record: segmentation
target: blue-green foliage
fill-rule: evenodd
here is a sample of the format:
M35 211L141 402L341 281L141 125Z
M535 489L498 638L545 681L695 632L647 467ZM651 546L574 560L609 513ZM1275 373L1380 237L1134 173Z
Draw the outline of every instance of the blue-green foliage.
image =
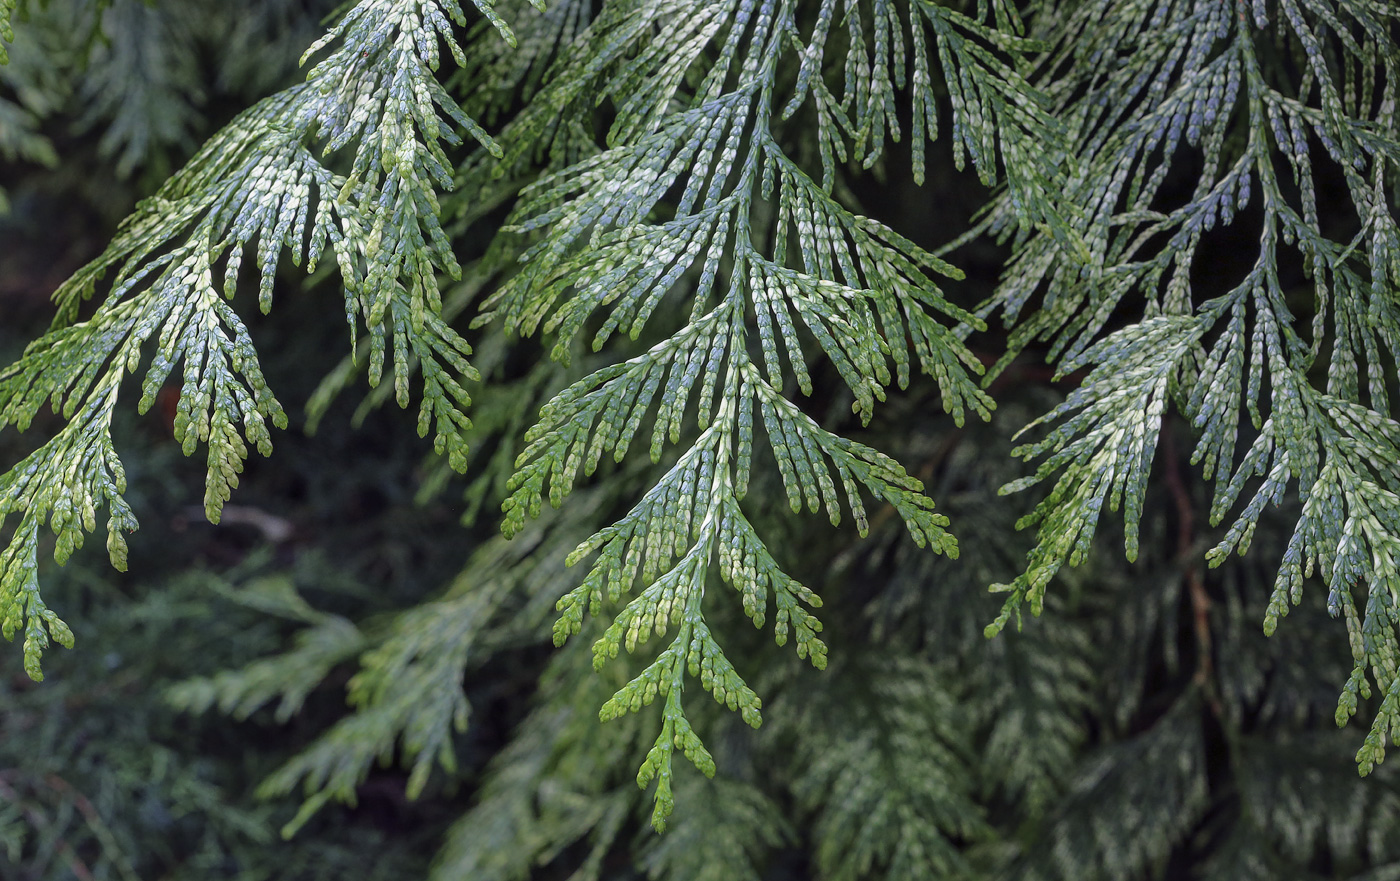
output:
M817 596L786 573L741 506L753 471L755 442L766 440L792 511L824 512L834 525L848 512L860 533L867 529L866 497L895 508L919 544L955 556L958 547L917 480L881 452L826 430L791 402L791 390L813 394L808 358L819 351L845 382L853 411L866 423L892 383L906 388L915 368L937 380L945 408L960 425L967 409L988 418L993 403L971 380L982 367L952 332L953 323L981 324L945 298L934 277L961 278L961 272L877 221L851 212L832 196L836 159L874 164L900 132L894 105L897 88L930 81L936 65L951 85L958 156L969 155L986 182L994 181L999 155L1028 220L1062 224L1044 194L1057 175L1056 128L1012 64L1034 45L934 3L880 4L842 14L830 3L802 12L793 4L675 4L608 5L531 104L565 109L581 90L616 107L603 151L543 177L523 190L504 233L528 238L519 270L485 301L483 320L502 318L508 331L555 334L554 358L567 362L573 339L590 325L594 352L618 333L638 340L663 302L690 314L687 323L668 322L644 353L587 375L545 404L518 460L505 507L508 536L537 514L544 499L560 506L580 474L592 475L605 455L622 462L645 423L653 463L680 446L665 475L626 515L578 547L570 563L597 554L583 583L561 601L556 643L579 631L584 618L620 602L641 585L593 648L596 666L661 635L675 634L653 663L602 707L604 720L664 699L662 731L637 780L658 780L656 824L661 827L670 811L671 756L677 748L709 774L713 763L687 721L680 694L687 674L756 726L762 702L727 659L700 604L713 570L735 591L756 627L772 617L779 645L792 636L799 656L825 667ZM822 174L815 180L790 156L782 134L808 115L820 147ZM530 144L568 126L529 113L501 134ZM918 163L938 128L931 105L916 102L913 144ZM1015 14L997 6L1006 24Z
M283 248L313 266L328 245L340 269L353 344L361 318L369 333L369 383L378 384L392 335L394 396L406 406L413 369L425 378L419 431L436 430L436 446L459 471L466 466L467 346L446 327L437 276L460 272L439 218L437 191L455 183L440 142L454 144L449 119L501 160L492 178L544 158L555 169L521 191L505 235L521 237L519 270L487 297L478 323L500 317L511 332L556 332L555 359L567 363L573 338L600 308L608 313L592 342L596 352L616 330L638 339L661 301L684 282L691 320L639 356L587 375L544 405L507 488L505 534L516 534L546 496L557 506L606 453L620 462L648 416L652 462L682 443L670 472L627 514L580 545L568 562L598 554L584 583L561 600L556 642L643 584L594 647L595 665L675 628L671 646L601 709L605 720L665 698L662 730L637 779L658 781L656 825L670 813L671 755L676 748L712 774L712 764L680 701L685 677L698 677L717 700L759 725L761 701L725 655L700 606L712 570L739 592L747 615L820 668L827 662L814 593L785 572L741 507L753 470L753 441L767 439L790 505L868 528L867 499L894 506L917 543L954 556L958 546L915 477L879 451L826 430L790 400L789 379L810 396L809 352L819 351L839 373L864 423L891 384L907 387L915 366L938 381L945 407L960 424L967 409L988 418L992 400L970 378L982 368L952 329L981 322L946 299L933 277L960 278L958 270L877 221L851 212L834 196L836 159L874 164L900 135L895 90L931 82L937 69L949 85L958 165L968 156L988 184L1001 161L1026 223L1044 222L1070 240L1048 194L1061 174L1057 127L1016 68L1035 44L1021 38L1014 9L1001 3L978 19L928 2L841 12L829 2L802 21L794 4L609 6L565 47L584 19L580 10L538 16L521 62L493 83L496 92L539 88L526 111L500 134L508 154L459 108L434 77L440 39L467 73L487 68L457 47L438 4L361 3L352 8L307 54L334 46L301 85L264 101L227 128L131 218L106 254L61 290L55 333L10 370L11 421L25 426L45 399L65 407L76 446L52 443L11 473L10 510L26 512L10 554L10 618L30 631L27 654L34 672L47 636L63 636L32 582L39 524L49 521L65 559L107 504L113 563L122 567L123 534L136 524L124 501L120 464L105 432L122 375L138 368L144 344L161 328L141 407L149 407L173 365L187 363L175 432L189 454L201 441L209 446L206 512L216 522L251 445L268 451L267 423L284 424L238 316L213 294L216 268L231 298L243 257L256 246L262 311L270 309L273 274ZM781 142L786 122L811 116L820 145L821 182L809 176ZM587 124L557 111L583 110L603 99L618 107L601 151L572 147ZM917 93L914 130L916 176L922 176L924 144L937 135L937 110ZM96 319L70 327L79 305L109 266L121 266ZM305 149L309 140L349 161L343 178ZM483 4L484 17L514 45L505 20ZM681 188L664 221L654 218L669 189ZM490 189L468 163L464 190ZM354 773L336 786L345 798Z
M515 879L567 861L578 878L602 878L620 850L649 878L759 878L785 847L802 846L820 878L1156 878L1208 839L1226 841L1199 866L1205 877L1259 876L1335 859L1340 874L1395 857L1383 844L1394 783L1378 782L1371 811L1330 825L1257 776L1251 756L1211 757L1315 721L1315 683L1284 690L1292 706L1272 706L1281 661L1240 634L1238 622L1257 612L1270 633L1316 570L1351 640L1352 668L1334 717L1344 723L1380 691L1360 768L1371 771L1400 723L1398 428L1388 414L1397 338L1397 14L1373 0L1010 2L799 0L476 4L476 22L453 0L361 0L307 51L308 78L241 113L128 218L105 253L58 290L54 328L0 375L0 426L28 427L48 406L64 420L56 436L0 478L0 511L20 521L0 560L0 616L36 680L43 648L73 635L38 592L40 529L54 532L59 563L81 546L106 508L110 559L124 569L135 519L111 427L126 377L136 377L145 411L168 382L180 387L173 430L186 455L207 447L205 515L216 524L250 453L288 423L235 306L243 260L256 261L260 310L270 311L278 265L333 262L353 351L311 397L313 428L361 369L372 388L359 417L390 396L406 408L421 377L418 427L447 464L426 473L424 499L469 470L466 521L500 500L504 536L482 540L437 598L364 622L314 609L274 578L245 597L306 626L292 646L238 669L191 678L167 693L179 708L294 717L323 682L348 669L348 712L264 779L262 795L306 794L289 834L335 801L354 804L375 763L403 765L408 798L472 778L475 804L450 831L434 876ZM858 210L849 183L868 171L926 181L942 118L954 166L999 189L970 233L935 251ZM468 677L545 638L557 646L525 716L492 758L464 768L460 738L474 726ZM1034 438L1008 453L1038 463L1026 477L983 462L995 388L1029 351L1046 354L1068 395L1014 406ZM955 247L985 232L1011 248L1000 286L978 307L953 297ZM141 107L90 91L121 165L147 152L144 136L178 142L195 117L138 126ZM1015 559L987 488L1013 493L1050 480L1051 490L1018 525L1038 527L1025 565ZM1075 577L1074 566L1112 572L1094 541L1104 506L1117 512L1138 585ZM1236 555L1265 534L1285 549L1267 609L1235 585L1256 575ZM983 587L1022 566L998 615L948 588L963 549L966 587ZM1198 547L1187 458L1212 482L1213 550ZM34 108L19 108L11 153L43 160ZM1063 613L1064 623L982 643L1022 611ZM507 337L545 335L551 361L513 367ZM1267 657L1268 678L1216 665L1217 644ZM1010 327L1004 351L984 360L973 346L997 315ZM467 382L486 378L474 412L489 452L468 449ZM1229 613L1213 613L1200 557L1218 571ZM94 69L132 59L117 40L93 54ZM450 323L475 306L476 355ZM802 556L840 548L829 577ZM668 838L626 841L643 816ZM954 539L948 509L967 519L976 542ZM1298 775L1337 764L1333 740ZM922 425L941 442L928 449L897 425ZM1280 529L1274 508L1296 500L1296 526ZM504 216L486 245L462 233ZM797 528L773 509L826 514ZM179 40L161 40L173 71L183 64ZM715 701L683 700L696 680ZM804 667L832 668L813 690ZM1169 447L1194 431L1193 454ZM107 15L148 15L116 2Z
M1014 271L981 312L1001 311L1016 327L1006 361L1032 341L1045 341L1060 373L1096 364L1080 388L1043 420L1056 428L1020 451L1027 458L1045 457L1033 478L1007 484L1010 492L1059 473L1053 490L1024 523L1039 526L1040 541L992 631L1027 602L1037 614L1046 586L1061 565L1081 560L1104 503L1125 510L1128 557L1137 555L1136 527L1162 415L1174 406L1199 432L1193 459L1215 483L1210 520L1231 524L1207 556L1212 565L1248 548L1262 513L1294 486L1304 504L1282 558L1264 625L1267 633L1301 600L1305 578L1318 571L1328 587L1328 611L1346 620L1355 666L1338 703L1337 721L1344 724L1376 684L1382 707L1357 758L1363 774L1379 762L1400 718L1399 622L1392 609L1400 575L1395 559L1400 425L1391 420L1388 387L1400 344L1400 317L1395 310L1400 258L1396 213L1400 150L1394 118L1400 67L1394 8L1370 2L1303 2L1189 5L1161 0L1122 0L1103 7L1049 4L1037 21L1040 37L1062 49L1043 68L1046 85L1055 82L1057 117L1066 121L1080 150L1065 195L1085 209L1081 232L1092 257L1086 262L1050 235L1011 232L1019 212L1009 203L987 225L1015 236ZM1201 266L1212 233L1241 227L1258 246L1210 296L1199 295L1193 274L1218 270ZM1190 157L1194 179L1170 187L1172 164ZM1300 301L1309 303L1310 330L1296 318ZM1038 295L1045 301L1029 316L1020 313ZM1108 332L1126 314L1135 322Z
M411 357L424 383L418 428L455 467L464 467L467 396L461 381L475 376L467 344L441 319L437 276L460 271L437 221L435 188L452 183L439 142L458 143L444 116L491 144L434 79L441 39L459 56L449 18L464 20L457 4L365 2L352 9L306 56L334 43L331 53L310 69L308 81L256 104L214 137L189 163L130 216L106 251L57 291L54 328L0 375L1 424L26 428L45 402L70 421L57 436L0 478L0 514L18 514L22 521L0 560L0 615L6 636L24 631L27 670L38 678L40 655L51 639L71 645L71 635L40 597L36 577L39 527L47 525L59 539L54 556L62 563L96 526L98 509L108 507L108 547L114 567L125 568L125 535L137 522L123 498L126 480L109 432L122 381L149 357L138 409L147 410L176 366L184 363L175 432L187 455L207 445L206 515L216 523L252 445L265 455L272 449L268 424L285 427L287 417L267 386L245 326L231 306L243 260L251 254L258 264L260 309L270 310L274 274L285 248L294 263L313 268L327 250L336 256L353 345L361 322L369 335L369 382L377 384L392 348L395 398L408 405ZM335 173L307 148L314 139L328 156L352 148L348 177ZM92 317L79 321L79 311L105 274L116 269L109 289Z

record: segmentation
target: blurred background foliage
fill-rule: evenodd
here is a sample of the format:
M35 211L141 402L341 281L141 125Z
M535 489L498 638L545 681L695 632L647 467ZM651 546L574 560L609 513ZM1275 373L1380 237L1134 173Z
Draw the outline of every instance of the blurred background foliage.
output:
M582 351L569 369L548 362L536 343L479 338L474 464L467 479L450 478L398 409L368 409L344 394L312 423L297 415L270 460L253 460L219 527L202 522L199 466L180 456L166 409L120 423L142 530L131 538L130 574L117 574L95 553L43 574L80 646L48 655L45 683L29 682L16 651L0 651L0 878L22 881L172 879L715 879L1296 879L1400 879L1400 792L1393 762L1362 781L1352 765L1357 735L1335 729L1336 686L1350 669L1346 639L1314 595L1272 640L1259 629L1273 576L1265 553L1205 571L1198 560L1220 537L1204 523L1210 493L1187 463L1190 428L1168 420L1148 499L1138 562L1123 562L1121 528L1105 523L1089 563L1062 575L1045 617L990 641L981 634L1001 604L984 589L1017 573L1031 540L1014 529L1021 506L995 492L1020 473L1007 437L1070 390L1028 355L998 379L996 418L955 430L926 386L894 396L863 429L836 399L809 402L828 426L906 461L952 520L963 551L956 562L917 550L895 518L874 516L869 539L787 512L773 474L749 498L802 577L825 598L831 666L820 674L742 624L732 603L708 611L733 635L730 653L769 703L757 732L709 702L691 710L721 769L712 782L680 766L676 813L663 837L646 826L651 799L630 780L656 725L647 712L599 725L596 708L627 678L624 664L592 674L586 638L551 648L552 603L573 583L561 562L578 540L618 513L647 478L631 462L604 472L568 506L505 543L491 515L529 416L549 392L591 369ZM10 63L0 70L0 354L9 362L47 322L46 294L105 243L119 219L240 107L297 77L296 59L333 5L319 0L46 1L20 5ZM339 362L343 330L337 292L290 278L278 312L251 324L270 382L285 402L305 402ZM954 238L986 197L976 180L941 161L922 190L894 171L851 183L863 209L928 246ZM970 277L953 291L971 305L994 285L1005 251L979 240L955 255ZM1286 509L1262 520L1255 546L1281 548L1293 523ZM15 462L34 441L6 433L0 455ZM465 239L458 248L472 258L487 244Z

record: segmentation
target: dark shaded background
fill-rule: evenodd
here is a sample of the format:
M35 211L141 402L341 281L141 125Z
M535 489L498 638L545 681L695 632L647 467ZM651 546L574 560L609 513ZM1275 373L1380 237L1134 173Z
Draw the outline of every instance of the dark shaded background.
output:
M984 587L1014 577L1030 538L1013 530L1024 502L997 497L996 488L1019 473L1007 437L1067 392L1032 355L1015 365L993 387L1001 408L992 424L953 429L927 389L895 395L866 430L828 413L833 428L887 448L924 480L963 542L956 562L919 554L893 523L877 522L870 540L770 511L790 555L827 601L833 671L795 675L775 688L775 701L816 701L864 692L861 662L903 655L938 661L978 722L974 767L993 841L965 841L971 859L994 877L1118 877L1110 850L1150 850L1135 878L1400 878L1400 795L1389 767L1361 783L1350 760L1366 720L1338 733L1330 713L1349 666L1343 628L1309 602L1269 641L1258 630L1277 552L1291 525L1287 510L1264 520L1253 557L1207 572L1198 561L1217 536L1204 522L1209 495L1189 465L1190 430L1169 419L1154 475L1138 564L1123 562L1121 529L1106 517L1092 561L1061 578L1047 619L988 643L980 635L1000 604ZM258 801L255 784L345 713L343 688L353 669L337 670L289 721L262 709L243 721L176 713L162 698L171 683L247 663L290 644L302 622L260 613L234 598L252 580L289 577L314 607L364 621L433 597L496 526L489 517L464 527L456 485L424 504L417 500L428 450L405 413L385 407L354 427L355 397L337 402L314 437L301 430L300 405L345 352L339 293L286 274L271 318L248 318L270 382L294 419L270 460L253 459L219 528L201 520L202 462L183 459L171 437L169 400L143 419L126 413L118 426L141 530L131 540L130 574L113 573L96 547L44 572L46 595L77 632L78 648L48 653L43 685L23 676L17 646L0 651L0 879L394 879L423 877L447 825L472 804L486 767L520 721L553 650L542 643L506 648L465 686L477 713L457 745L462 769L410 803L397 766L373 771L353 807L328 807L289 843L276 837L295 800ZM188 47L168 69L186 77L148 109L182 99L193 109L132 152L131 141L103 141L136 102L112 104L95 80L114 68L57 63L37 131L54 145L53 167L5 154L0 179L11 208L0 220L0 356L10 362L48 323L47 295L73 270L99 252L124 214L237 109L295 76L295 60L331 3L265 1L248 43L229 38L215 4L162 0L148 9L118 0L118 13L150 16L151 41ZM896 170L852 184L860 208L929 247L958 235L987 195L974 178L939 162L922 190ZM1073 729L1062 766L1030 779L1015 779L1002 751L1033 742L1056 718ZM1006 249L978 240L952 256L969 275L953 292L971 306L995 285ZM774 881L812 877L813 828L792 803L792 834L765 870ZM10 466L58 424L50 419L24 435L0 434L0 465ZM1248 229L1220 239L1211 259L1220 285L1250 242ZM1178 826L1153 811L1177 788L1192 790ZM539 869L538 878L568 878L581 853L573 848ZM736 638L736 654L778 666L772 646ZM607 877L641 878L645 871L620 848ZM752 736L758 755L783 749L780 732ZM993 361L1002 338L994 330L973 341ZM25 103L13 81L0 78L0 96ZM838 409L818 394L809 411Z

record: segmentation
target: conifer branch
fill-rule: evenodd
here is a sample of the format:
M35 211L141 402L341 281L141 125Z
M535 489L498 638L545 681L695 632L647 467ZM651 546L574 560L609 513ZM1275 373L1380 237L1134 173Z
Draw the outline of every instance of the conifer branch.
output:
M1082 153L1066 196L1089 207L1083 234L1092 256L1089 273L1057 241L1041 233L1018 239L1015 271L979 314L1000 310L1010 322L1038 295L1045 304L1014 330L1008 360L1033 340L1045 340L1061 374L1083 364L1098 364L1083 386L1037 424L1062 420L1045 440L1022 449L1023 456L1048 456L1034 476L1007 485L1014 492L1061 472L1053 491L1022 524L1040 524L1039 543L990 633L1000 629L1025 601L1038 615L1046 583L1062 563L1080 562L1105 501L1113 511L1124 499L1128 557L1134 558L1142 494L1163 409L1172 400L1201 433L1193 458L1215 482L1211 521L1218 524L1254 486L1220 543L1206 556L1212 566L1247 548L1263 511L1296 485L1305 505L1283 560L1264 625L1268 633L1301 597L1303 578L1317 567L1329 587L1328 610L1347 619L1356 663L1338 704L1339 723L1356 713L1357 695L1369 696L1368 671L1384 695L1378 717L1357 759L1364 774L1380 759L1399 695L1391 658L1400 648L1400 631L1387 608L1396 570L1391 560L1393 464L1399 460L1386 383L1400 356L1400 323L1393 308L1400 259L1395 190L1400 144L1393 131L1398 82L1395 12L1366 2L1280 3L1271 23L1262 4L1221 3L1193 13L1155 0L1113 0L1106 7L1045 16L1042 38L1060 47L1043 68L1054 75L1088 58L1082 78L1062 79L1057 108L1073 122ZM1259 254L1240 282L1213 300L1194 302L1190 275L1204 239L1215 229L1245 223L1259 230ZM1356 211L1357 231L1343 240L1321 222L1318 179L1335 174ZM1309 334L1297 326L1280 263L1285 248L1300 255L1316 307ZM1200 172L1188 201L1163 208L1172 158L1182 153L1199 157ZM1095 47L1140 47L1131 64L1114 66ZM1109 322L1129 308L1142 320L1101 339ZM1352 595L1364 586L1368 596L1364 615ZM1127 412L1104 409L1109 400L1128 406ZM1325 370L1325 391L1314 383Z
M713 765L683 715L679 692L686 671L755 726L761 703L725 658L703 620L701 602L712 565L741 593L746 613L761 627L772 596L780 644L793 631L799 655L826 663L817 620L801 607L818 605L816 595L782 571L739 507L749 483L756 423L762 423L792 509L821 510L838 524L844 501L863 533L866 494L895 508L918 543L954 555L957 547L916 480L884 455L819 428L784 396L790 380L811 395L808 360L813 342L849 387L853 411L867 422L890 384L908 385L913 364L939 382L946 408L960 424L968 408L986 419L993 403L968 377L982 366L939 318L980 326L980 320L948 303L932 276L962 277L956 269L875 221L852 213L832 197L835 158L874 163L900 134L894 111L895 91L909 83L901 33L916 33L913 83L926 84L935 54L954 95L957 146L990 182L1000 149L1009 168L1020 157L1036 157L1008 179L1030 218L1069 234L1043 194L1058 175L1054 125L1008 60L1034 45L932 3L857 5L839 19L849 38L828 57L827 35L837 21L835 3L823 3L814 22L800 24L793 2L699 4L674 2L607 8L579 41L588 54L564 58L536 103L565 106L589 80L619 108L603 151L525 187L506 232L531 237L519 271L486 300L479 323L498 317L510 331L555 333L554 358L567 362L571 340L590 326L594 352L620 332L638 340L678 287L690 298L689 320L641 355L595 372L555 397L526 437L504 507L507 536L537 514L546 495L556 507L607 453L622 462L643 423L651 417L650 457L659 463L669 444L682 447L675 464L628 515L578 547L570 562L599 554L584 583L561 600L556 642L580 630L586 609L596 615L643 583L593 649L598 664L676 627L676 638L643 673L602 708L605 719L665 697L662 734L637 779L658 782L655 824L661 828L671 808L670 756L677 747L709 773ZM782 122L810 105L816 113L824 173L819 184L788 156L781 141ZM916 155L936 132L924 105ZM829 71L845 71L839 98L825 85ZM793 61L801 62L795 83L781 75ZM524 148L506 148L507 169Z
M486 133L460 109L435 78L441 42L462 60L451 26L466 20L456 0L361 0L305 57L331 49L311 70L307 82L266 99L234 120L127 220L105 252L58 289L53 330L0 375L1 424L27 428L46 399L71 423L52 441L1 479L8 491L0 511L26 514L6 553L0 593L7 637L26 627L26 666L36 676L45 633L67 643L72 638L38 598L34 577L39 525L44 518L60 539L56 556L61 563L95 525L95 506L110 505L109 547L114 565L125 566L124 532L135 528L109 431L120 378L139 369L148 342L154 345L138 409L147 410L177 364L185 363L174 432L188 456L203 442L209 448L205 511L215 523L251 447L270 453L268 423L284 429L287 418L266 384L246 328L231 307L243 261L251 253L258 264L260 309L270 311L274 276L284 250L311 270L329 247L339 267L353 346L361 322L369 334L369 379L377 385L392 348L395 398L402 407L410 401L410 369L423 377L418 429L455 468L465 468L468 395L461 381L476 378L467 343L442 320L437 272L460 273L439 221L437 191L453 185L442 144L459 144L455 124L493 150ZM83 301L91 297L103 276L116 269L110 290L90 318L79 320ZM336 174L306 148L318 141L329 158L349 152L349 176ZM510 31L484 0L476 6L508 38Z
M0 65L8 64L9 60L8 48L4 44L8 42L12 43L15 39L12 18L18 6L19 0L0 0Z

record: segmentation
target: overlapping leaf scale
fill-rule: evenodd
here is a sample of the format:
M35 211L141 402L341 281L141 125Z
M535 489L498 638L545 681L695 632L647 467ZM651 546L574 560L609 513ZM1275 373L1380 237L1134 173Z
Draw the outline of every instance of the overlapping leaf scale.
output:
M1037 223L1065 249L1086 261L1089 255L1071 223L1076 212L1059 191L1066 177L1067 135L1044 96L1023 75L1022 57L1045 46L1015 35L1015 12L1001 5L996 8L1002 27L990 27L949 7L924 0L913 0L914 12L926 21L934 36L953 112L954 126L952 134L955 166L962 169L965 156L970 158L981 180L989 186L997 182L999 170L1004 175L1008 200L1024 228ZM928 105L917 111L915 126L915 169L922 170L922 132L937 134ZM1005 58L993 53L987 46L997 49ZM920 26L913 29L922 36Z
M14 41L14 33L12 23L12 19L19 0L0 0L0 64L7 64L9 60L8 50L4 43Z
M1343 724L1357 713L1359 699L1371 697L1373 682L1383 699L1356 759L1363 774L1384 759L1386 745L1400 730L1400 552L1400 486L1393 474L1400 461L1400 425L1360 405L1307 389L1301 395L1315 432L1307 438L1318 448L1311 454L1322 462L1313 480L1306 482L1302 511L1282 558L1263 626L1271 634L1291 607L1301 601L1304 581L1316 571L1328 587L1328 611L1343 619L1348 629L1354 666L1338 700L1337 722ZM1292 459L1280 454L1259 495L1269 490L1274 501L1291 475L1284 468ZM1249 540L1237 523L1209 556L1215 564ZM1253 503L1241 518L1258 517ZM1290 441L1290 451L1302 445L1303 438Z
M115 267L117 271L105 301L114 301L138 289L141 282L171 260L160 252L171 245L196 238L196 230L205 232L205 248L221 245L209 262L214 263L228 245L244 245L263 231L270 237L276 222L268 222L269 212L274 218L284 195L294 216L305 209L294 201L310 186L327 187L332 177L294 144L286 131L269 133L264 120L285 118L299 93L295 88L266 99L238 116L215 136L175 175L122 222L115 237L101 255L75 272L53 295L57 310L53 325L56 329L76 322L82 302L92 296L99 281ZM319 257L328 235L339 239L328 214L318 215L311 236L305 239L305 254L312 262ZM305 229L288 225L281 231L297 243L291 248L300 257ZM288 180L279 182L276 172L286 166ZM258 198L246 199L248 189L258 190ZM265 246L276 251L276 241ZM286 193L289 182L294 192Z
M729 478L720 445L724 438L718 427L712 426L624 518L581 543L568 557L571 565L595 552L599 554L585 580L557 603L561 616L554 627L556 645L581 629L585 608L595 615L601 612L604 599L615 603L631 590L639 573L650 588L624 611L623 618L640 620L645 614L659 632L664 632L673 615L679 615L681 607L674 604L676 572L697 562L702 567L696 575L701 581L714 549L717 508ZM672 585L650 592L657 577L672 578ZM635 628L626 641L628 651L634 650L641 632ZM611 656L616 654L620 641L612 638Z
M108 548L114 567L126 569L126 545L124 533L136 529L136 518L122 496L126 488L125 473L110 440L110 422L120 373L117 380L105 376L60 434L0 477L0 524L12 513L20 513L20 522L0 556L0 634L10 641L21 630L24 635L23 651L25 672L34 680L42 680L41 658L51 639L70 649L75 642L71 629L46 604L40 594L37 576L40 529L46 522L56 537L55 558L61 563L83 545L85 533L96 531L98 508L108 506Z
M594 248L561 264L554 274L556 288L572 287L572 294L544 324L543 331L558 334L552 356L568 364L567 343L578 333L593 312L604 307L610 311L592 339L591 348L598 352L615 332L621 331L636 340L665 295L699 262L702 266L696 307L703 307L704 294L714 282L720 262L734 249L732 205L722 204L710 210L657 225L633 225L601 237Z
M497 10L510 19L521 44L517 50L490 34L496 26L482 19L470 29L463 46L465 62L450 74L444 88L461 99L466 114L492 124L521 99L529 103L494 140L506 153L502 159L483 146L455 159L451 186L435 193L441 212L440 224L468 225L495 210L518 194L525 181L538 175L541 167L562 167L597 152L594 140L581 131L580 117L591 117L594 103L580 99L575 88L564 101L569 107L561 112L541 92L555 96L558 83L545 76L588 25L591 12L588 3L575 0L551 4L541 12L524 0L510 0ZM498 236L485 256L467 269L466 274L442 300L441 317L449 322L457 318L501 267L513 264L523 247ZM307 430L314 431L338 395L352 385L365 366L353 350L323 380L307 402ZM358 420L397 395L396 388L380 385L365 395L354 418ZM357 331L359 300L349 302L352 339ZM433 334L456 346L461 340L455 333L444 336L434 329ZM449 478L431 464L436 476L425 483L439 483ZM410 374L419 368L416 355L406 359ZM460 470L459 462L443 461L446 471ZM430 255L432 260L449 260L449 255ZM370 366L382 374L379 358Z
M1001 310L1009 324L1039 292L1046 297L1034 323L1024 323L1014 333L1008 353L993 370L995 374L1033 339L1050 340L1052 358L1074 358L1096 339L1123 298L1137 291L1151 304L1164 296L1158 285L1164 274L1176 270L1167 291L1178 299L1200 236L1188 223L1201 209L1200 195L1183 206L1163 210L1157 201L1170 163L1159 158L1159 150L1170 156L1187 136L1192 145L1204 140L1218 148L1229 123L1240 81L1238 60L1230 53L1211 54L1222 25L1214 11L1195 16L1179 10L1162 10L1152 25L1178 35L1176 40L1141 40L1137 31L1144 27L1138 8L1154 4L1116 0L1080 8L1043 39L1066 48L1055 50L1054 65L1074 64L1085 71L1076 79L1089 93L1085 94L1062 85L1056 108L1074 127L1070 141L1082 143L1061 201L1083 207L1082 236L1086 253L1075 255L1052 236L1041 232L1021 239L1013 260L1017 265L979 314ZM1020 230L1020 211L1008 202L991 225L1007 231ZM1142 46L1132 65L1111 66L1112 46ZM1200 175L1201 186L1214 184L1212 163ZM1084 39L1067 40L1071 21L1084 35ZM1128 116L1108 108L1134 107ZM1085 266L1102 267L1081 278ZM1162 244L1162 233L1173 235L1170 244Z
M492 25L481 21L467 36L463 61L448 79L447 88L462 97L465 111L487 124L494 124L523 101L525 107L507 121L494 140L501 148L499 157L484 148L459 159L454 170L454 189L442 197L443 216L465 224L474 223L517 196L522 187L541 173L571 165L597 152L596 144L583 121L591 119L594 103L581 93L593 81L578 77L566 80L553 74L569 68L565 61L580 43L591 46L593 7L583 0L549 3L542 12L531 7L523 0L511 0L505 11L514 22L520 45L514 49L481 33ZM513 262L521 248L497 235L483 263L490 271ZM604 20L615 7L610 6L600 12ZM626 55L626 45L616 50L619 56ZM640 4L645 11L654 4Z
M323 141L328 154L353 144L355 150L343 198L353 198L367 220L361 250L366 266L366 289L375 293L365 315L371 334L380 333L384 316L401 282L408 291L414 330L421 332L425 315L442 311L437 271L460 278L460 268L439 222L437 188L451 189L454 177L442 144L455 145L461 141L451 124L462 127L497 157L502 152L479 125L466 115L433 75L439 66L439 42L445 42L459 64L466 61L448 20L466 24L456 0L400 3L389 0L364 0L305 53L307 58L334 41L335 49L307 73L312 89L298 111L298 126ZM505 24L491 12L488 16L503 29Z
M459 472L466 466L469 397L460 381L480 378L466 359L472 349L443 319L438 272L460 279L461 271L440 221L439 191L453 188L452 165L442 147L461 143L454 126L463 128L495 156L502 151L441 86L434 75L440 63L439 46L444 42L459 65L467 60L453 34L453 26L467 23L456 0L416 0L408 3L364 0L303 57L309 57L331 44L335 48L309 72L306 97L296 108L293 127L321 140L327 154L355 145L350 174L335 200L342 210L356 217L355 251L342 255L342 272L354 278L346 287L346 309L353 345L360 320L369 333L368 373L371 386L378 386L392 349L393 393L400 406L408 406L412 373L421 373L424 391L419 413L419 434L434 433L434 447ZM480 2L476 8L512 43L513 34L488 3Z
M455 92L462 95L473 113L492 123L511 105L517 96L528 101L546 85L546 72L555 59L570 48L591 22L591 5L581 0L568 0L545 4L543 9L533 7L524 0L511 0L503 5L512 22L517 44L513 46L498 40L486 39L483 31L494 26L488 21L479 22L469 30L463 49L463 58L451 76L449 87L461 85ZM508 139L503 137L500 141L503 150Z
M958 551L956 539L942 528L949 523L946 517L933 513L934 505L923 493L923 484L895 460L870 447L827 431L763 381L754 365L746 365L744 392L739 396L740 420L751 399L761 415L793 511L800 511L804 498L809 511L815 513L824 505L833 526L840 523L840 503L828 468L835 472L861 535L869 529L861 489L898 512L916 544L956 558Z
M738 32L746 28L756 9L755 4L726 0L716 3L662 3L657 17L657 31L647 46L602 84L601 92L620 98L616 117L608 132L607 143L611 146L631 143L662 126L671 112L671 103L705 51L722 31ZM736 42L726 40L721 43L720 56L705 74L705 80L696 90L701 101L721 95Z

